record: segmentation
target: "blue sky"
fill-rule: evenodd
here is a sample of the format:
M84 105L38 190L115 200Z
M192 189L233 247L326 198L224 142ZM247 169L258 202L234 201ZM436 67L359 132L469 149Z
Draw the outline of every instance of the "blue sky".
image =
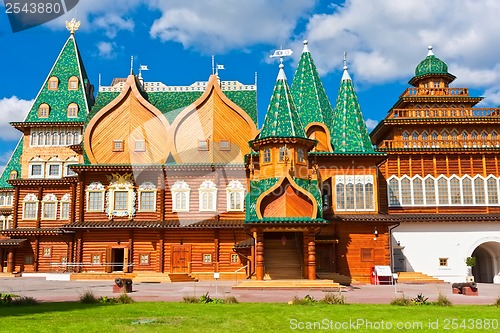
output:
M434 45L434 53L449 65L449 71L458 77L453 86L471 88L471 94L486 97L480 106L488 107L500 104L500 20L496 19L500 10L500 2L493 0L451 0L447 1L419 0L392 1L382 0L317 1L311 0L257 0L251 1L229 0L120 0L80 0L79 4L68 14L41 26L13 34L3 7L0 16L0 61L2 65L0 87L0 168L5 164L21 133L10 128L9 121L22 121L68 36L64 21L76 16L82 23L76 37L91 82L96 86L101 72L103 85L109 85L114 77L125 77L130 69L130 56L134 55L136 72L140 63L151 69L143 74L146 81L160 81L168 85L186 85L208 78L211 72L211 54L227 69L219 73L222 80L237 80L243 83L254 83L254 72L258 73L259 118L261 125L278 71L278 62L268 57L274 50L281 47L294 49L294 55L284 63L286 74L291 83L304 38L309 41L309 48L319 70L331 103L335 104L341 74L343 51L347 52L350 73L354 81L365 118L370 129L382 118L407 86L415 67L426 55L428 45Z

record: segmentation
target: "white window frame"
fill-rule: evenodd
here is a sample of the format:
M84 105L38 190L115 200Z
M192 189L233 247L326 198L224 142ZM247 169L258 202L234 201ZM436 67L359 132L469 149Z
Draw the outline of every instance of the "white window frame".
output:
M245 192L245 188L242 183L238 180L231 180L227 186L226 190L227 204L227 211L244 211ZM233 208L238 206L235 204L239 204L240 208ZM233 193L236 196L233 199ZM236 200L239 202L234 202ZM239 194L239 199L238 197Z
M37 220L38 216L38 207L39 201L36 195L34 194L28 194L24 197L23 202L22 220ZM28 204L34 204L35 206L34 213L35 211L34 217L26 217L26 205Z
M89 212L103 212L104 210L104 205L105 197L104 199L105 189L101 182L93 182L87 186L86 191L86 211ZM101 194L101 198L100 207L97 209L90 209L90 193L99 193Z
M129 219L132 219L135 214L135 204L136 194L134 190L134 183L130 180L133 174L126 174L124 175L115 175L116 178L111 181L106 194L106 213L109 219L112 219L114 215L120 217L124 216L128 216ZM127 206L126 209L116 209L115 204L115 192L126 192L127 194L126 202Z
M212 180L206 180L202 182L199 188L199 212L213 212L217 211L217 188L215 184ZM206 201L204 200L206 196Z
M70 169L69 170L69 166L79 164L75 162L70 162L72 163L65 163L64 166L64 176L67 177L73 177L78 175L77 173Z
M30 162L29 165L29 171L28 178L30 178L43 179L45 170L44 169L45 163L41 162ZM35 166L40 166L41 170L40 175L33 175L33 167Z
M376 211L375 198L376 189L375 186L375 177L372 175L335 175L335 211ZM338 204L339 202L339 198L338 185L342 185L344 198L343 199L344 208L339 208ZM366 203L367 195L366 184L371 184L373 187L373 192L371 198L371 203ZM361 197L357 192L357 184L361 184L363 193L362 194L363 202L362 207L357 203L357 199ZM349 185L352 185L353 189L352 197L353 201L352 209L350 206L347 201L348 197L348 189L347 191ZM399 199L401 196L399 192Z
M70 194L64 194L60 201L60 219L63 220L69 220L71 205L70 207L70 203L71 197L70 199ZM63 212L67 212L67 217L65 213L64 215ZM67 208L64 207L68 206L67 207Z
M44 220L56 220L57 216L58 201L56 196L53 194L47 194L43 197L42 202L42 206L41 219ZM46 206L49 205L54 205L53 216L46 217L45 215L46 211Z
M156 210L157 188L155 184L151 182L144 182L139 186L138 191L138 211L143 212L155 212ZM151 209L146 209L142 207L142 197L144 193L153 193L153 200L152 198L153 208Z
M51 179L61 178L62 176L62 163L60 162L55 162L57 163L52 162L48 162L47 164L46 162L46 168L45 166L46 173L45 177ZM57 166L59 172L55 175L50 175L50 170L51 166Z
M189 212L190 208L190 191L191 191L189 186L186 182L181 180L182 181L176 181L171 188L172 200L172 212ZM186 206L184 207L180 206L184 200ZM180 201L178 197L183 197L184 199L180 198Z

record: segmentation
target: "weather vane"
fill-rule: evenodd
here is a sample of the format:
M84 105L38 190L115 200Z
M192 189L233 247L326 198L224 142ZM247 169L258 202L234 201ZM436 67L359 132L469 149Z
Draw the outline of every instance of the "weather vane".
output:
M291 56L293 53L294 52L290 49L284 49L280 48L279 50L275 50L273 54L269 57L272 58L280 57L280 64L284 63L283 62L283 57L287 56Z

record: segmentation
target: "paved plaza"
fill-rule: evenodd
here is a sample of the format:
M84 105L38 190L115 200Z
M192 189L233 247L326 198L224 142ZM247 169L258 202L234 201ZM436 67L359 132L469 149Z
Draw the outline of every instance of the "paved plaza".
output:
M183 296L199 296L208 292L213 297L235 296L240 302L287 302L295 296L301 298L308 294L317 299L321 299L327 291L323 290L302 288L298 289L254 289L250 290L234 289L235 281L201 281L199 282L162 283L133 283L133 292L129 294L135 301L182 301ZM362 303L385 304L389 303L395 298L404 295L410 299L421 293L432 301L441 293L447 296L453 304L493 304L500 295L500 284L478 284L479 296L452 295L451 284L443 283L440 284L412 284L382 285L358 285L344 288L342 292L348 303ZM77 301L83 293L90 291L96 296L117 296L112 292L113 280L87 281L47 281L42 277L17 277L15 278L0 278L0 293L13 293L23 296L33 297L39 301L49 302L60 301Z

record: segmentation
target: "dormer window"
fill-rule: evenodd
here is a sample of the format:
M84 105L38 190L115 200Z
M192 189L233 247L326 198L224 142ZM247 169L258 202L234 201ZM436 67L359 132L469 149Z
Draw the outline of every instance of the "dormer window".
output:
M43 103L39 106L38 113L38 117L41 118L48 118L50 109L48 104L44 103Z
M270 163L271 161L271 152L270 148L266 148L265 150L264 148L264 163Z
M230 140L224 139L220 141L220 150L223 151L230 151L231 149L231 145Z
M57 90L58 88L59 81L57 77L53 76L49 78L48 85L48 89L51 90Z
M75 76L73 76L69 79L68 84L68 90L77 90L78 88L78 78Z
M198 140L198 151L208 151L209 149L209 147L208 140Z
M123 152L124 150L123 144L123 140L113 140L113 151L116 152Z
M13 170L10 172L9 179L13 180L11 179L17 179L18 175L18 172L15 170Z
M78 115L78 105L76 103L72 103L68 105L68 112L67 114L68 118L76 118Z

